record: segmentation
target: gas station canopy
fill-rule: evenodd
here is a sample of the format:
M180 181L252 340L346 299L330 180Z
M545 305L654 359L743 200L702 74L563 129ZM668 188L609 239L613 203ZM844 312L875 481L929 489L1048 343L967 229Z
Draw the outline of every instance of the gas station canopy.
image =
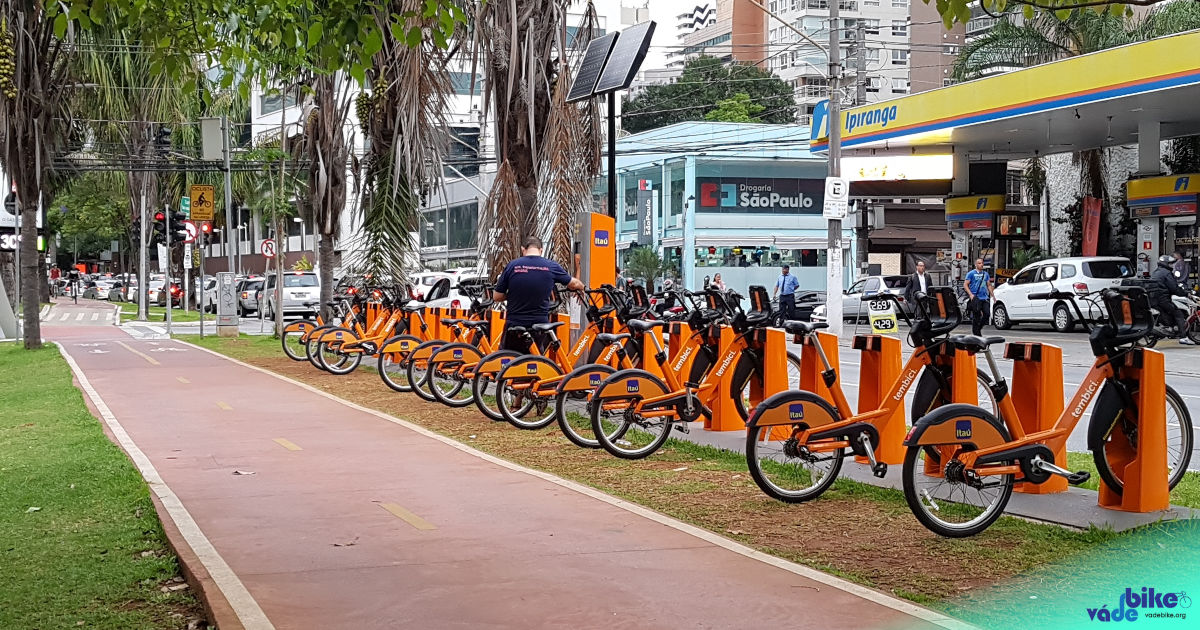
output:
M1139 125L1157 123L1161 140L1200 134L1200 30L1088 54L886 101L852 108L841 113L843 155L932 154L965 154L973 160L1004 160L1138 143ZM828 150L827 109L821 107L815 114L811 147L814 152Z

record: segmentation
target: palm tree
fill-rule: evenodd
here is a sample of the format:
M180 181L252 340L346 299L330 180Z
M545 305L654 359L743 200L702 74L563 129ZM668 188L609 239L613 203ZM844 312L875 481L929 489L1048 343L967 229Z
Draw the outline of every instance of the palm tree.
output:
M953 76L957 82L983 77L1016 65L1035 65L1200 28L1200 1L1170 2L1156 7L1139 18L1085 9L1074 10L1063 20L1051 12L1038 12L1034 17L1017 22L1016 13L1007 13L985 34L963 48L954 65ZM1111 219L1112 200L1108 199L1106 152L1100 149L1088 149L1075 154L1072 161L1079 167L1081 194L1106 200L1110 209L1110 220L1101 225L1100 242L1108 242L1112 228ZM1186 145L1173 143L1172 148Z
M495 278L512 259L518 256L520 237L538 232L536 212L539 183L547 174L542 167L546 164L561 166L568 160L547 155L547 129L553 106L551 91L545 87L568 83L569 71L561 61L566 55L563 32L570 0L511 0L507 2L480 3L475 19L476 37L484 63L485 117L491 112L496 126L498 170L492 190L482 212L478 255L490 265L489 274ZM555 142L556 150L569 150L571 142ZM568 134L572 126L568 124L558 127ZM556 212L573 212L574 208L560 208ZM587 133L579 126L573 126L577 133Z

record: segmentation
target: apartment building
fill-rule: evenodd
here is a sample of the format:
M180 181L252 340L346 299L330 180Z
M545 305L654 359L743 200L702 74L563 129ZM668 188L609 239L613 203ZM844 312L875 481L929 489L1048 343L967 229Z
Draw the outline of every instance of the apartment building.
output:
M766 14L750 0L715 0L715 17L709 18L706 25L683 34L680 40L681 46L668 56L668 67L682 67L688 59L701 55L713 56L731 62L758 65L762 65L766 57L767 42L766 37Z

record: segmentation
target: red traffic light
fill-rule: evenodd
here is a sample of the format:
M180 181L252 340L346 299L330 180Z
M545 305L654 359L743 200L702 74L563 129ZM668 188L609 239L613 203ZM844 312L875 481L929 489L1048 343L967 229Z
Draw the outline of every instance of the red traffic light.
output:
M155 213L154 218L155 221L161 221L165 220L165 215L164 213L160 211Z
M212 229L211 224L207 223L202 223L200 227L201 232L206 234L211 233Z

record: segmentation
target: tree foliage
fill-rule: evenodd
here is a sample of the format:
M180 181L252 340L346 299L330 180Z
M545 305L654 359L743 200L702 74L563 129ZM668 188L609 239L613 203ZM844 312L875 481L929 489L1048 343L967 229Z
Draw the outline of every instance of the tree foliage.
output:
M634 133L682 122L706 120L709 113L718 109L723 101L737 100L737 94L745 94L752 104L763 108L757 115L761 122L782 124L794 122L796 113L794 90L790 85L769 72L755 66L734 64L727 65L715 57L701 56L687 62L679 78L674 83L648 87L636 97L625 102L622 115L622 125L625 130Z
M642 282L644 287L653 288L656 279L673 274L673 268L664 262L664 260L653 247L636 247L630 251L625 266L625 275L633 280Z
M762 105L752 102L750 96L744 92L739 92L730 98L718 102L717 108L707 113L704 120L719 122L752 123L762 122L759 116L766 108Z
M981 0L980 4L986 13L995 15L1009 12L1018 13L1028 20L1036 19L1040 15L1051 15L1061 20L1065 20L1073 14L1081 12L1099 13L1107 13L1114 16L1133 15L1133 6L1150 6L1166 2L1169 0ZM948 31L957 23L966 25L972 18L972 5L976 0L932 0L937 11L942 18L944 25ZM929 5L931 0L922 0Z

